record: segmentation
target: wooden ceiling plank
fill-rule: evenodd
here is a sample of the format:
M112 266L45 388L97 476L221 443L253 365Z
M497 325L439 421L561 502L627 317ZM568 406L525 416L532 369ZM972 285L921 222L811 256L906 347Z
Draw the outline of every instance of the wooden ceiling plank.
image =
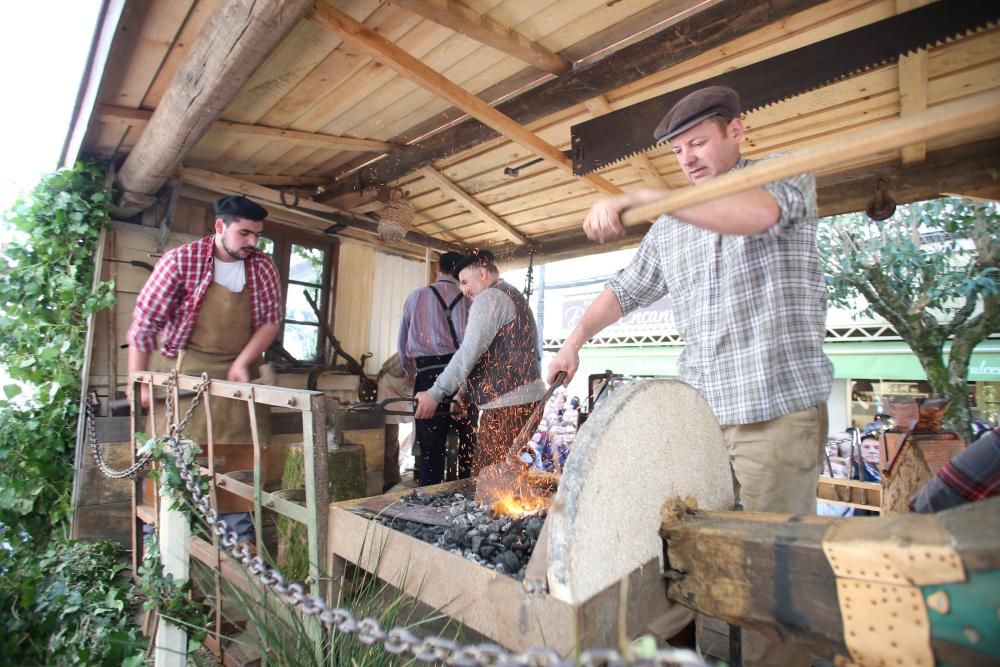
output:
M130 106L139 106L161 68L194 0L156 0L143 3L127 3L119 30L120 36L113 47L109 81L102 86L102 93L99 101Z
M193 4L160 68L139 105L142 108L154 108L158 106L173 76L186 54L188 46L196 39L216 6L218 0L199 0ZM118 104L124 103L119 100Z
M908 116L926 111L928 98L927 74L928 70L928 54L926 50L922 49L915 53L901 56L898 65L899 91L899 110L900 116ZM904 146L901 150L903 164L907 166L921 162L926 158L927 150L926 141Z
M322 185L325 181L324 177L318 176L294 176L260 173L231 173L224 175L251 183L270 186L295 186L307 188Z
M530 240L509 224L502 218L460 188L442 174L432 167L428 166L420 169L420 173L432 181L447 194L464 206L473 213L490 222L503 232L517 244L530 244Z
M559 110L640 79L722 45L741 35L751 33L818 4L817 0L777 0L764 4L746 0L725 0L663 31L623 49L591 66L545 83L498 106L497 111L519 123L526 124ZM407 156L391 154L368 168L379 181L388 182L412 170L482 143L495 136L495 130L476 120L468 120L421 141L418 150L409 150ZM332 184L323 198L333 198L353 187L345 178L343 184Z
M460 88L409 54L339 11L324 4L314 6L311 18L332 31L364 48L387 65L419 85L430 89L502 134L572 174L572 162L560 151L473 95ZM581 178L605 194L616 194L620 192L616 187L595 175L589 175Z
M270 141L278 141L291 144L311 146L343 151L387 151L394 146L390 143L369 139L328 135L217 120L211 123L210 129L214 131L235 133L244 136L260 137ZM96 111L99 118L105 122L113 121L140 128L145 127L154 112L104 104L100 104Z
M572 67L572 63L534 42L508 27L489 17L478 13L455 0L390 0L393 4L444 26L547 72L558 75L569 71Z
M273 49L290 31L311 6L310 0L276 0L266 3L258 3L251 0L223 0L189 51L165 95L135 147L116 174L120 193L116 213L123 217L131 217L149 206L160 189L174 173L189 150L201 139L212 123ZM228 46L224 53L219 52L219 43Z

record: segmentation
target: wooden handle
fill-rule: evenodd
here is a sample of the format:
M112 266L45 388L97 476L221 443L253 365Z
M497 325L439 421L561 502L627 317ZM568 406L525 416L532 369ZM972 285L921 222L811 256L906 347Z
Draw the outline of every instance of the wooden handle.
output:
M628 209L621 216L622 225L628 225L654 219L660 215L750 189L761 185L808 171L848 164L880 152L898 149L904 146L976 128L1000 127L1000 91L992 91L937 106L932 110L888 121L822 142L788 155L757 163L746 168L730 172L695 187L684 188L655 201Z

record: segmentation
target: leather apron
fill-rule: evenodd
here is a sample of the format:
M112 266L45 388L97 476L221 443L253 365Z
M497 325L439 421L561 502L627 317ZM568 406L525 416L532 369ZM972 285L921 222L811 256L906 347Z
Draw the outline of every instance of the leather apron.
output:
M205 371L211 379L226 380L228 369L252 336L251 312L249 291L246 287L240 292L233 292L214 281L206 291L195 326L185 349L180 350L176 359L165 358L158 351L151 356L151 370L165 372L176 369L178 373L199 376ZM247 402L212 395L211 403L216 472L253 471L253 443ZM261 451L263 486L268 489L281 480L284 452L272 451L270 445L270 406L259 404L255 406ZM204 454L199 463L207 466L207 431L204 407L199 404L182 435L200 444ZM252 511L253 503L218 489L219 512ZM167 432L164 402L156 401L156 426L159 433ZM192 398L181 398L178 412L182 418L190 406ZM262 360L258 359L250 366L251 379L259 377Z

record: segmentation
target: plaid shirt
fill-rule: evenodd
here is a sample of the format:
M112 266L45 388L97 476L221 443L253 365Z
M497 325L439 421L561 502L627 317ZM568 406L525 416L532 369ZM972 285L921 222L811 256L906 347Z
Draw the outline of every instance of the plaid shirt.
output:
M138 296L127 338L129 345L140 351L149 352L155 348L157 332L163 331L161 351L167 358L175 358L180 350L185 347L196 324L205 293L213 281L214 255L214 236L211 235L169 251L162 256ZM252 253L245 261L247 285L250 289L251 323L254 331L269 323L280 323L283 318L280 281L274 263L260 251Z
M605 286L616 295L624 314L649 305L665 295L671 294L676 325L687 344L678 362L680 379L700 391L722 425L760 423L826 402L832 386L832 366L822 350L826 315L826 287L817 256L815 177L809 172L761 186L775 198L780 208L779 222L761 235L722 235L662 215L644 238L632 263L614 275ZM753 162L742 158L734 168L741 168Z
M1000 494L1000 429L994 429L983 435L974 443L955 456L910 500L909 509L919 513L930 513L944 510L965 503L978 501Z

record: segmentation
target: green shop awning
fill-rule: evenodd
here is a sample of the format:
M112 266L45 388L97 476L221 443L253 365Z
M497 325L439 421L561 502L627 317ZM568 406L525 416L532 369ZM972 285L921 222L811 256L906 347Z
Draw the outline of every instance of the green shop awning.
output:
M833 342L824 345L824 350L834 365L834 378L868 378L906 380L924 380L926 376L917 358L905 343L897 341L885 342ZM600 372L606 369L629 375L677 376L677 360L683 350L683 346L600 347L584 346L580 351L581 369L587 372ZM969 381L1000 381L1000 341L992 340L980 344L973 353L969 369Z
M839 378L870 378L904 380L923 380L927 378L917 357L904 342L838 342L824 344L824 350L834 365L834 377ZM986 341L975 349L970 361L968 380L973 381L1000 381L1000 341ZM950 346L945 345L946 356Z

